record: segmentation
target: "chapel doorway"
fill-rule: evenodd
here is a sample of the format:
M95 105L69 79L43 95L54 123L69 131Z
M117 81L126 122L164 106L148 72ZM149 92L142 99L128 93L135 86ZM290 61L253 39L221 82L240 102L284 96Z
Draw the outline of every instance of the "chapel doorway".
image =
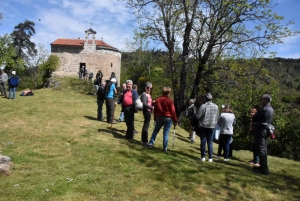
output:
M79 68L79 79L83 79L85 75L86 69L86 63L80 63Z

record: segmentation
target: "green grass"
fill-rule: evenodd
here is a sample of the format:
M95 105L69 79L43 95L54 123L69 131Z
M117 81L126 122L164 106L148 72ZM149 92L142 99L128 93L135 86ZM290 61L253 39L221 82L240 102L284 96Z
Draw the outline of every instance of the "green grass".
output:
M31 97L22 97L18 96L16 100L8 100L0 97L1 111L0 154L10 156L14 163L10 176L0 176L0 200L126 200L257 200L300 200L300 162L269 156L270 175L264 176L253 173L247 162L253 155L248 151L234 151L234 158L228 163L216 159L211 163L199 161L199 137L194 144L190 144L187 137L188 133L180 128L176 128L175 146L172 150L172 131L170 134L168 155L162 152L162 134L159 133L154 149L150 150L140 144L140 136L143 118L139 112L135 117L135 127L139 131L134 140L129 141L122 138L126 129L125 123L113 124L113 131L110 135L110 125L96 120L96 114L97 106L95 96L83 94L79 82L74 79L64 78L61 82L61 90L43 89L35 91L35 95ZM115 119L120 113L120 106L116 106ZM153 121L149 130L150 135L153 129Z

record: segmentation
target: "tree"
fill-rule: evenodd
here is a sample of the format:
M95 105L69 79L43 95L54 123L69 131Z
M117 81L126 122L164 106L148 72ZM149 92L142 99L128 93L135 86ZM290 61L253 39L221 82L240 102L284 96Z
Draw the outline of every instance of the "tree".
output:
M59 57L55 55L51 54L46 61L44 61L41 65L40 63L39 70L40 68L43 72L44 70L44 79L50 78L52 73L52 72L56 71L59 67L60 63L59 61Z
M22 59L16 60L13 59L16 57L15 47L14 49L13 41L11 36L7 34L3 35L5 36L0 36L0 65L6 65L9 69L16 68L16 66L20 66L17 64L22 64Z
M35 43L30 40L33 35L35 34L35 28L34 30L35 23L27 20L23 23L20 23L16 26L14 27L15 29L11 35L13 39L13 43L15 46L17 50L17 55L16 59L22 58L24 61L28 61L28 57L30 56L34 56L37 52Z
M275 5L268 0L161 0L127 0L129 7L134 10L138 20L140 28L147 34L154 39L159 40L164 44L169 53L169 65L172 70L172 86L174 93L174 101L178 115L183 111L187 105L187 100L198 96L200 83L203 81L205 75L214 71L222 69L222 67L209 64L219 58L229 57L230 58L245 58L260 57L256 54L251 55L251 51L245 51L246 47L252 50L256 53L259 51L266 54L270 45L282 42L282 39L300 33L289 31L288 26L294 22L291 21L286 24L281 23L283 18L272 11ZM191 54L197 59L198 65L193 81L193 87L187 99L187 63ZM181 62L182 60L181 68L175 67L174 48L182 41ZM228 65L225 69L231 68ZM178 77L180 73L180 80Z

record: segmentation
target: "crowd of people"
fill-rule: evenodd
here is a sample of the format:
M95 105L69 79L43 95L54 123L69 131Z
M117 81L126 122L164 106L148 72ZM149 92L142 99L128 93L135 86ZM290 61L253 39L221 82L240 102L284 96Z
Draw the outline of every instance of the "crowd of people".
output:
M123 85L119 93L117 89L118 83L116 75L112 72L110 78L104 81L102 71L98 70L94 81L95 91L95 95L97 95L97 119L104 122L103 107L105 101L106 113L106 122L112 124L125 121L127 127L125 139L134 139L137 132L134 125L134 116L138 111L135 104L139 98L142 103L142 113L144 118L143 125L141 132L141 143L152 149L154 145L157 135L163 126L163 151L167 153L169 134L172 124L175 128L178 122L173 101L170 97L171 93L171 88L167 87L163 87L161 91L161 96L154 100L151 95L152 86L152 82L146 82L143 92L139 97L137 89L137 85L133 84L132 80L127 80ZM218 106L213 103L213 99L212 94L208 93L201 97L199 110L195 105L195 100L191 99L185 115L189 120L190 125L189 136L191 143L195 142L196 135L200 137L200 160L203 161L213 162L213 142L218 132L218 149L216 158L224 157L224 161L228 162L230 157L232 157L232 146L234 137L234 127L236 120L233 109L230 105L222 105L220 115ZM273 119L274 111L271 105L272 98L269 94L265 94L260 97L261 107L254 107L249 110L250 124L250 132L253 136L253 145L252 143L253 159L248 162L255 167L253 171L268 175L269 173L267 158L267 139L270 135L269 126ZM0 67L0 88L1 96L10 99L16 99L16 89L21 79L16 75L16 71L11 71L9 76L4 72L4 68ZM150 140L148 132L150 124L152 113L154 114L154 119L155 125ZM117 104L121 105L121 112L117 122L114 117L115 109ZM33 89L23 91L22 96L33 95ZM79 75L81 80L84 76L80 70ZM208 154L206 154L206 147L207 145ZM7 87L9 92L7 97Z
M139 98L136 85L133 84L132 80L128 80L123 84L119 94L116 87L117 79L112 75L109 80L102 82L97 92L98 114L98 120L104 121L102 110L104 101L106 102L106 122L112 124L125 120L127 128L125 138L128 139L135 139L134 114L138 112L135 106L135 102L140 99L143 105L142 112L144 118L143 125L141 132L141 143L152 149L154 145L157 135L163 126L163 151L167 153L168 147L169 132L173 124L174 128L178 124L174 104L170 96L171 92L171 88L167 87L163 87L161 91L162 95L155 100L151 97L152 82L146 82L144 91ZM230 105L223 105L219 114L219 107L213 103L213 99L212 94L208 93L201 97L199 110L195 105L195 100L191 99L185 115L189 119L190 127L190 139L191 143L195 142L196 135L200 137L200 160L203 161L213 162L213 140L216 129L219 131L218 142L218 150L216 158L224 157L224 161L228 162L230 157L232 157L232 148L234 132L234 126L236 122L236 118L234 114L233 109ZM267 139L269 134L268 127L272 120L274 112L271 106L271 97L268 93L261 96L261 106L259 109L251 108L250 115L251 122L250 127L250 131L253 135L253 158L249 163L254 166L254 171L264 174L269 174L267 162ZM119 104L123 107L117 122L115 121L114 116L115 107ZM154 119L155 125L149 140L148 132L152 114L154 114ZM118 93L120 97L116 100L114 100ZM208 154L206 154L206 145L208 149Z
M9 77L4 71L4 66L1 66L0 69L0 95L4 97L4 98L11 99L15 99L16 97L16 88L18 87L20 80L20 78L16 75L16 71L11 71ZM8 96L7 93L7 86L8 88Z

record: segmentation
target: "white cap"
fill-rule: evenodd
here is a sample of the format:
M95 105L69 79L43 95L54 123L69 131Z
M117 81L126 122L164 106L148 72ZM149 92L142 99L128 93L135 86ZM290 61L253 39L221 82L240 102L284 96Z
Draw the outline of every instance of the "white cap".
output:
M12 74L15 75L16 75L16 71L12 71Z
M116 83L116 79L114 77L113 79L112 77L111 82Z

